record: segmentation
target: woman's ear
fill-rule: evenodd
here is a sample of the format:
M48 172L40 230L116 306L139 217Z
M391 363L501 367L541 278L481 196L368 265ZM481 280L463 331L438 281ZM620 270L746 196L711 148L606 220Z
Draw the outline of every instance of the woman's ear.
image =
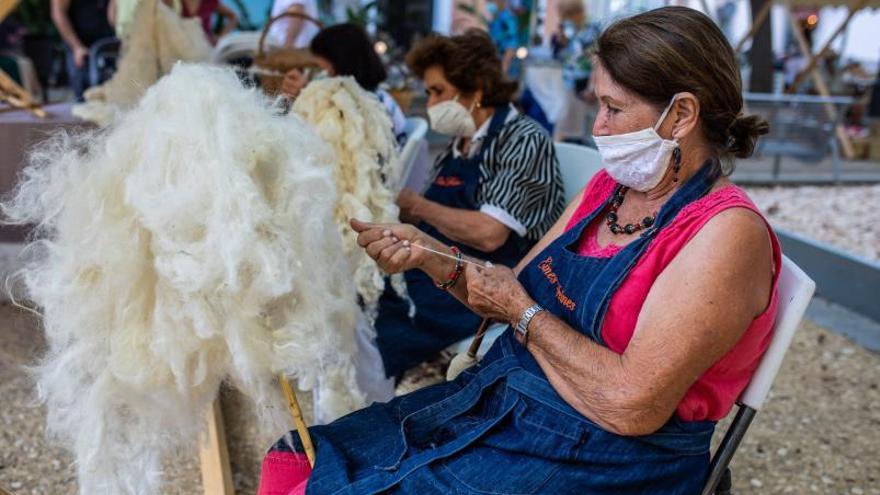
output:
M680 140L689 135L699 127L700 104L697 98L694 94L687 92L677 93L675 101L670 112L674 117L672 131L672 138Z

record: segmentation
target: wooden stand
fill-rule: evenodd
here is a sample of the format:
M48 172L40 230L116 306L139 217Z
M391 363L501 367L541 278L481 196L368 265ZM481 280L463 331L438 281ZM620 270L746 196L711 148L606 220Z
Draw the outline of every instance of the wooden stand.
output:
M203 487L203 492L207 495L235 495L227 444L219 397L214 402L207 415L208 428L205 437L201 440L200 453L201 475Z
M798 44L800 50L803 55L807 57L812 57L808 42L796 20L789 0L784 0L784 6L789 22ZM855 153L852 143L843 126L837 125L835 131L838 139L841 145L841 150L844 156L848 159L852 159ZM820 95L826 97L830 97L830 91L824 78L815 69L815 63L810 73L817 90ZM838 116L835 108L831 103L826 103L824 107L829 119L836 122Z
M817 90L821 96L827 97L831 96L828 86L821 74L815 70L819 59L823 57L836 37L844 30L856 12L867 5L868 0L856 0L851 7L849 15L817 54L812 54L807 41L794 15L790 0L783 0L782 3L790 25L802 54L809 59L808 65L797 77L789 92L794 92L799 84L807 77L811 77ZM764 5L747 33L737 44L735 49L736 53L740 52L748 40L754 36L768 17L773 1L768 1ZM835 130L836 135L841 146L841 151L845 158L850 159L854 157L854 149L850 139L842 125L838 125ZM833 121L837 121L837 111L832 104L828 103L823 106L827 115Z
M205 438L201 441L200 454L200 463L203 486L203 494L208 495L235 495L234 487L219 397L214 402L207 416L208 427ZM287 378L281 375L279 380L310 465L314 466L315 456L314 447L294 391Z
M19 3L19 0L0 0L0 23L16 8ZM2 495L2 491L0 491L0 495Z
M788 92L794 93L803 81L809 76L814 73L818 62L825 57L831 46L837 38L846 28L853 17L857 13L867 5L868 0L857 0L850 8L848 15L837 29L832 33L831 37L827 40L818 53L814 54L808 52L803 54L809 57L809 61L807 67L798 74Z
M48 115L26 90L19 85L13 80L2 70L0 70L0 101L6 101L10 106L9 108L15 110L20 109L28 111L40 118L44 118Z

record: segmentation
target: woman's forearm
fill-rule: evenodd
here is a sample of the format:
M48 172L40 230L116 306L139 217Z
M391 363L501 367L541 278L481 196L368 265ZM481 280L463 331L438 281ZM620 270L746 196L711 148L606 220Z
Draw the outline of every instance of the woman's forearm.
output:
M428 253L431 255L427 258L427 261L419 268L431 278L437 282L444 282L449 280L450 276L455 270L456 262L452 259ZM466 275L462 266L462 271L458 279L454 285L448 289L448 292L465 305L469 307ZM427 247L444 253L453 254L450 247L438 241L434 240ZM467 256L463 256L463 260L478 263L482 263L485 261Z
M667 420L670 413L663 408L643 401L633 384L633 374L626 367L624 356L597 344L545 310L534 317L529 327L528 348L554 388L566 402L583 415L609 431L624 435L640 435L655 431Z
M445 236L454 241L484 252L493 252L502 246L510 234L510 230L507 226L490 216L478 211L449 207L427 199L422 199L412 213L419 218L437 229Z

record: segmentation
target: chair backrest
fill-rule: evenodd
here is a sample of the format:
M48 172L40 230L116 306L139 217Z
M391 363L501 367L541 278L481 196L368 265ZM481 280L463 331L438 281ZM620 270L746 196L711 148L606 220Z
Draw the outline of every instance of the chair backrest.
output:
M599 152L592 148L570 143L555 143L555 149L558 159L564 187L566 203L570 202L586 185L590 180L603 166Z
M101 84L111 78L117 67L117 60L120 56L121 52L121 41L114 37L106 37L98 40L89 47L88 72L89 79L91 86L96 86Z
M711 460L709 474L701 495L713 495L739 445L756 413L762 407L787 351L815 290L816 284L793 262L783 255L781 271L778 280L778 305L772 340L749 384L741 395L739 401L739 408L725 435Z
M740 403L748 406L756 410L760 410L766 398L792 340L815 290L816 284L794 262L784 256L778 280L778 305L773 338L750 382L740 398Z
M402 164L401 170L402 184L408 184L410 181L410 176L420 172L413 169L416 162L417 152L420 146L424 143L428 128L428 123L425 119L418 117L407 117L404 129L407 139L398 157Z

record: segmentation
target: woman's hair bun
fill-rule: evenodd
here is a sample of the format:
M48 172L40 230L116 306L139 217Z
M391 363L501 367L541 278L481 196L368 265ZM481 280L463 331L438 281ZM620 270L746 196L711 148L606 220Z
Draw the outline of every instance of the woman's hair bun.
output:
M738 158L748 158L753 154L756 143L758 137L769 133L769 125L765 119L756 115L745 116L741 115L735 118L728 128L728 135L726 151Z

